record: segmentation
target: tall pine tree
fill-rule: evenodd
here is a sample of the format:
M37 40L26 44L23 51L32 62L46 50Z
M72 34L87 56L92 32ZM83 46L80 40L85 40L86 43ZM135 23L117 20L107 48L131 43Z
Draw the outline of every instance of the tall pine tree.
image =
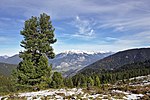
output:
M100 80L98 76L96 76L95 79L95 86L101 87L100 86Z
M90 77L88 77L87 82L88 82L87 85L92 86L94 86L94 80Z
M51 82L50 78L51 74L51 66L48 65L48 58L54 58L55 55L52 48L51 44L53 44L57 41L56 40L54 37L54 29L50 20L50 16L48 16L48 15L44 13L39 16L41 17L33 17L26 21L23 29L21 32L21 35L23 35L24 39L21 43L21 45L24 49L24 51L19 53L20 58L22 58L22 61L20 62L14 75L16 78L16 82L20 85L30 85L32 86L44 84L43 86L49 86L47 85Z
M62 88L64 86L62 74L59 72L54 72L52 77L52 81L51 86L53 88Z

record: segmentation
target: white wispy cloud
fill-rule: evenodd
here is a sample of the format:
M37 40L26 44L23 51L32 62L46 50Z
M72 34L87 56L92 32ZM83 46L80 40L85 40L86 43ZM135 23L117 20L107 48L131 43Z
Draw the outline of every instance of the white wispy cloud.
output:
M36 16L43 12L45 12L49 14L55 19L59 19L73 17L79 14L94 14L101 15L103 14L110 15L110 17L106 16L105 17L105 18L109 18L111 17L115 18L119 16L124 16L124 14L128 13L132 14L132 10L136 9L140 10L144 9L145 11L149 11L149 9L141 8L140 5L146 5L142 3L144 2L142 1L148 1L146 0L140 1L126 0L126 2L118 2L115 0L105 0L107 1L101 0L95 0L91 1L83 0L46 0L42 1L40 0L36 0L36 2L33 0L25 1L15 0L15 2L12 0L8 1L4 0L1 0L1 4L0 5L2 8L8 8L6 9L14 8L13 12L10 12L10 14L13 14L18 12L14 10L18 9L22 9L22 14L28 18L29 17L35 15L33 16L37 15Z
M117 51L118 50L122 50L131 48L146 47L150 45L150 31L143 31L145 32L141 32L136 34L132 34L128 36L123 36L118 39L117 39L113 42L110 44L108 44L106 45L112 48Z
M75 37L88 38L94 38L95 36L95 31L94 31L92 22L90 20L80 19L79 15L78 17L77 15L76 18L74 22L73 21L73 26L74 24L77 29L77 32L74 34L72 35Z
M116 20L108 20L110 21L106 20L105 22L101 23L100 22L97 26L98 29L108 29L112 28L114 32L115 31L119 32L126 31L130 31L139 29L142 30L150 30L150 19L148 15L146 16L141 16L128 18L124 19L122 17L122 19L120 18Z
M115 41L119 39L112 37L111 37L106 37L105 39L109 41Z
M17 9L22 9L21 12L22 15L27 17L28 18L31 16L39 16L39 14L45 12L52 16L52 19L57 19L74 18L74 16L80 15L84 15L88 14L90 18L91 17L96 16L96 18L95 20L103 21L108 20L110 21L115 19L119 19L123 20L128 18L140 16L138 17L144 17L145 13L149 13L150 11L149 4L150 2L147 0L138 1L132 0L127 0L123 1L117 0L105 0L107 1L101 0L95 0L91 1L83 0L61 0L43 0L45 1L38 0L35 2L34 0L26 1L15 0L15 2L12 0L8 2L7 0L1 0L0 8L1 7L5 9L7 8L8 9L12 8L13 11L8 13L12 14L10 15L14 15L18 13L16 10Z

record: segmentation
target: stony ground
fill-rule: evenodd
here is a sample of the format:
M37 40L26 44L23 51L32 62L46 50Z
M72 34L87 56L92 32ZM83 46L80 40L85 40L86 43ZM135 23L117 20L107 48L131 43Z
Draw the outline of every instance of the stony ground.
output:
M145 100L143 99L147 100L150 99L150 75L146 76L142 76L134 78L129 79L128 81L126 80L125 82L119 81L115 84L113 85L109 84L105 84L104 86L100 88L92 87L91 88L87 90L87 89L76 88L70 89L53 89L43 90L35 92L31 92L19 93L3 96L0 96L0 100L103 100L101 99L110 100L117 100L115 99L129 100L133 99L134 100L140 99Z
M109 94L103 94L95 93L89 94L91 93L82 92L85 90L79 89L74 88L72 89L59 89L51 90L53 89L40 91L36 92L30 92L22 93L11 95L1 97L1 100L18 100L16 99L21 100L51 100L55 99L60 100L67 99L65 100L70 99L70 100L81 99L86 99L84 100L91 99L99 99L97 100L104 99L118 99L119 97L123 99L138 99L139 97L139 99L144 95L140 94L136 94L125 92L118 90L114 90L110 91L113 93Z

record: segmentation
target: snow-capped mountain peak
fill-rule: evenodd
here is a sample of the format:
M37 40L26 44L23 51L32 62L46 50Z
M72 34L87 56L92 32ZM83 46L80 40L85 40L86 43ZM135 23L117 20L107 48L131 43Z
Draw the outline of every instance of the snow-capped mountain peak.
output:
M0 56L0 57L6 59L10 57L6 55L5 55L4 56Z
M98 52L90 51L76 50L68 50L61 53L68 54L90 54L91 55L101 53L109 53L107 52L102 51Z
M6 55L2 56L6 59L10 57Z

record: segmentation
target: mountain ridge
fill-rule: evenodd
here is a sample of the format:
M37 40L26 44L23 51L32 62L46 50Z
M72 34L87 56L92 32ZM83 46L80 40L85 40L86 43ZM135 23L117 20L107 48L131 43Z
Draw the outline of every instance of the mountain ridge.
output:
M150 58L150 48L138 48L136 49L131 49L123 51L118 52L114 54L104 58L93 63L92 64L85 67L81 70L78 73L82 72L87 71L86 73L88 73L91 69L94 73L95 70L95 72L99 70L99 71L103 69L111 70L116 69L122 66L127 64L134 63L141 61L141 62L147 60L149 60Z
M104 53L96 52L78 51L67 51L65 52L64 52L57 54L55 58L53 59L49 59L49 64L52 64L53 65L52 69L57 71L62 72L64 76L68 76L69 73L69 75L74 74L79 70L92 63L107 56L112 54L112 52L108 52ZM13 64L17 64L22 60L19 57L18 53L17 55L15 55L11 57L6 58L2 57L0 58L0 62L4 63Z
M73 53L80 54L95 54L102 53L100 54L105 53L113 53L110 51L105 51L107 52L103 51L90 51L78 50L67 50L60 53L73 54Z

